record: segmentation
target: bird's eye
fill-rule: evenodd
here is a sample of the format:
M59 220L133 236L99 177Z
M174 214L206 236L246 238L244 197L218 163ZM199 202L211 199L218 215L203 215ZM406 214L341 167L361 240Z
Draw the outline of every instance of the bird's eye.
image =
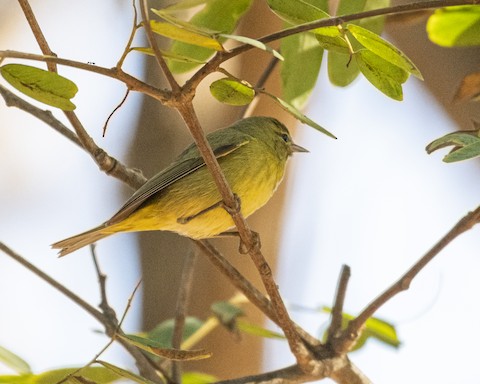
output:
M281 135L282 139L286 142L289 142L290 140L290 138L288 134L283 134Z

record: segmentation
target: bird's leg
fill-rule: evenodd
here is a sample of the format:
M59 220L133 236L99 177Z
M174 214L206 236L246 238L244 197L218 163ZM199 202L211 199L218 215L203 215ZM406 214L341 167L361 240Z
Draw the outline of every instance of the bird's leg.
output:
M235 231L225 231L227 232L223 232L216 236L217 237L238 237L240 241L238 250L240 254L246 254L252 249L256 247L260 248L261 244L260 237L258 233L254 231L251 231L253 239L253 243L251 247L247 247L243 241L240 238L239 232Z
M186 217L181 217L176 220L180 224L186 224L197 217L198 217L218 207L223 206L223 201L220 201L208 207L193 215Z

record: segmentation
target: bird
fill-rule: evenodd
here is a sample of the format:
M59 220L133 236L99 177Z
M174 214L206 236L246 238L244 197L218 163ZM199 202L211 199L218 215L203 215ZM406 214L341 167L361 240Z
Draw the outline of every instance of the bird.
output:
M64 256L85 246L111 235L122 232L149 231L158 230L174 232L193 239L204 239L218 236L234 227L234 223L229 213L223 208L221 195L195 143L193 143L180 154L173 163L152 177L141 186L112 217L95 228L52 244L52 248L59 249L58 256ZM232 191L239 198L242 214L245 218L267 203L277 188L284 176L287 160L294 152L308 152L308 150L294 143L286 126L275 118L262 116L255 116L242 119L227 127L213 132L206 136L221 169Z

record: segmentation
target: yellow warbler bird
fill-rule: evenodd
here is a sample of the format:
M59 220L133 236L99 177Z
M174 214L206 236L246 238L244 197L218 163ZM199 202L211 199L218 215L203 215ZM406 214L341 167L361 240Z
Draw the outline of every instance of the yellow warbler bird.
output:
M222 198L195 144L192 144L169 166L154 176L138 189L117 213L111 218L97 227L53 244L53 248L60 249L59 255L63 256L89 244L116 233L121 232L160 230L177 232L182 235L195 239L214 237L234 227L233 220L221 205ZM228 127L218 130L207 135L207 139L232 190L240 198L242 214L247 217L268 201L283 178L287 159L294 152L309 152L293 142L287 128L276 119L268 117L249 117L241 120Z

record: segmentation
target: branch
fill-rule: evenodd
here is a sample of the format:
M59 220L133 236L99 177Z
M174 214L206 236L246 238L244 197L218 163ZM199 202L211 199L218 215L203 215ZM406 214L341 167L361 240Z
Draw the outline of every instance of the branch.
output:
M347 328L334 346L335 350L341 353L349 350L350 346L354 344L360 333L361 329L369 318L383 305L389 300L399 293L408 289L412 281L423 268L451 242L463 233L469 230L475 225L480 222L480 205L474 211L470 212L464 217L419 260L395 283L369 304L354 320L350 321Z
M140 80L130 75L117 67L109 68L98 66L72 60L49 55L41 55L10 50L0 50L0 59L7 58L23 59L48 63L53 63L83 70L112 78L125 84L130 90L143 93L159 101L163 104L167 106L171 105L170 100L170 92L166 90L155 87Z
M215 183L222 197L224 207L231 216L235 225L238 230L242 243L247 250L259 273L266 290L271 299L278 323L282 329L288 341L291 350L300 366L308 372L311 368L310 363L312 359L310 351L306 348L301 339L296 331L281 297L276 282L274 281L271 269L260 250L260 242L257 235L252 232L248 226L241 212L240 203L238 199L233 193L224 175L200 125L191 101L185 99L175 105L189 129L209 170L212 174Z
M348 282L351 274L349 266L343 264L338 285L334 304L332 308L331 317L331 321L330 326L328 330L328 335L327 342L330 346L332 340L338 335L341 330L343 317L343 308Z
M147 0L143 0L140 5L143 22L143 24L146 34L147 39L152 49L157 62L162 71L171 87L173 93L178 94L181 90L179 85L173 76L164 59L161 53L152 30L148 16L147 17L148 12L147 7L148 9Z
M424 1L371 10L354 14L334 17L319 20L289 28L258 38L257 40L265 44L296 34L318 28L324 27L341 25L346 22L358 20L371 17L420 11L437 8L459 5L473 5L477 4L477 0L431 0L429 1ZM221 63L250 50L255 48L253 46L246 44L238 46L227 52L217 52L215 56L192 76L184 85L182 89L195 89L204 78L211 73L217 70Z

